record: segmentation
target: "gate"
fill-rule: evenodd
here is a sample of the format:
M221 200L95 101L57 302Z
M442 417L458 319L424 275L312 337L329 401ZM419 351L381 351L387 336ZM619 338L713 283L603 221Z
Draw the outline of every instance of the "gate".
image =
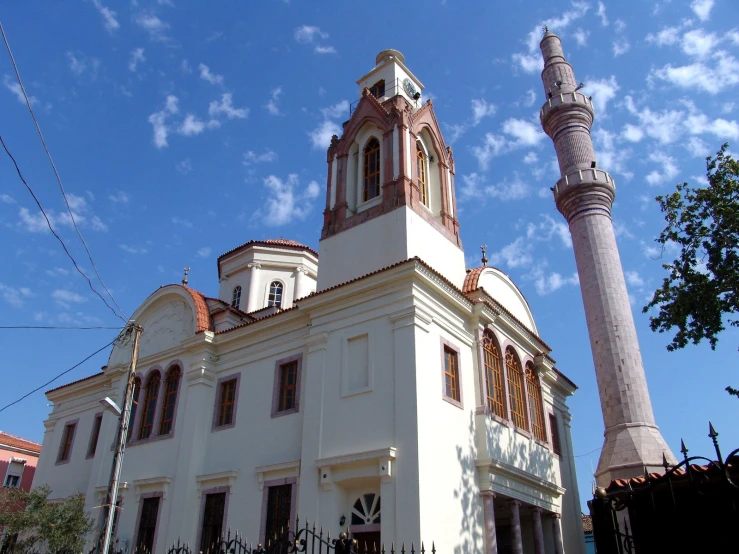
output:
M713 442L716 453L716 461L700 456L688 457L688 449L681 440L682 462L672 468L663 455L664 474L645 472L644 477L613 481L607 489L599 488L588 503L591 513L597 554L624 554L734 552L739 544L739 449L732 451L726 458L722 456L715 429L709 422L709 436Z
M264 545L259 543L255 545L238 533L231 534L230 530L216 542L212 548L205 552L194 551L188 544L178 543L174 544L167 550L167 554L314 554L427 554L436 554L435 546L432 542L431 550L426 551L423 542L418 550L412 542L409 548L403 543L398 550L393 543L387 550L384 544L359 544L351 536L348 530L339 534L338 538L332 538L330 532L324 533L322 528L316 528L315 523L312 525L306 520L301 526L300 519L296 518L294 529L286 529L275 536L268 539Z

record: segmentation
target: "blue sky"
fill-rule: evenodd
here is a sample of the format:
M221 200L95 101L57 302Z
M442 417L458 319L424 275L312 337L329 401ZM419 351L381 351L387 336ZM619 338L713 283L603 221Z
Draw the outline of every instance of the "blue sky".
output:
M725 142L739 140L739 6L731 0L582 2L440 2L220 2L79 0L64 2L39 1L5 5L0 14L23 79L82 231L105 282L128 315L158 286L181 280L183 266L191 266L190 284L208 295L217 295L216 256L250 239L288 237L317 248L326 175L326 147L360 93L354 81L372 68L378 51L399 48L432 99L448 144L454 146L459 217L469 266L479 265L479 244L487 244L491 263L510 273L529 299L542 337L551 345L558 367L581 387L570 402L581 497L587 498L602 439L602 419L569 232L548 191L559 177L551 142L540 130L537 113L543 101L538 44L544 22L562 37L566 54L597 108L593 134L600 167L610 171L619 184L614 220L658 425L676 453L682 436L693 454L712 455L707 422L712 419L727 452L738 445L737 402L724 392L725 385L737 385L737 332L725 332L715 352L703 345L675 353L665 351L669 336L652 334L641 309L662 279L660 252L653 241L663 224L654 196L672 190L677 182L704 180L705 158ZM90 290L53 239L5 153L0 158L0 325L115 325L119 322ZM4 365L0 405L4 405L111 341L114 331L0 331ZM18 90L8 56L0 55L1 134L61 234L87 272L91 268L70 223L55 179ZM39 393L0 414L0 429L40 441L49 407ZM63 378L58 384L95 373L108 357L104 352Z

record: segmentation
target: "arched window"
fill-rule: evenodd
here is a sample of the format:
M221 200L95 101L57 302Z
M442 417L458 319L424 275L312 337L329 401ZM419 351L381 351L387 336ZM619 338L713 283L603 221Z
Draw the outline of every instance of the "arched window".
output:
M173 424L178 390L181 373L180 366L174 366L168 370L165 382L165 388L160 425L159 430L159 435L166 435L170 433Z
M160 382L160 375L158 371L154 371L148 378L146 384L138 435L138 440L148 439L152 433Z
M351 525L368 525L381 523L381 500L380 496L373 493L368 493L358 497L353 506L351 512Z
M485 372L485 377L488 407L493 414L505 419L504 389L502 369L502 363L500 351L492 331L486 330L483 335L483 348Z
M428 207L429 203L428 192L428 180L426 166L426 154L420 142L417 142L416 146L417 154L417 170L420 199L423 204Z
M281 307L283 292L283 284L278 281L273 281L270 285L268 300L268 306Z
M141 380L139 377L135 377L134 382L134 387L132 395L132 402L130 414L128 424L128 440L130 441L134 437L135 431L134 427L138 405L139 397L140 399Z
M524 399L524 390L522 370L521 365L513 349L508 347L505 355L509 393L509 403L512 422L518 427L528 431Z
M528 397L528 407L532 422L532 430L536 438L542 441L546 441L546 434L543 413L541 389L540 382L533 365L527 362L525 372Z
M233 289L231 306L238 309L240 307L240 303L242 288L241 286L237 286Z
M380 192L380 145L378 140L373 137L367 144L364 149L363 193L362 198L363 202L379 196Z

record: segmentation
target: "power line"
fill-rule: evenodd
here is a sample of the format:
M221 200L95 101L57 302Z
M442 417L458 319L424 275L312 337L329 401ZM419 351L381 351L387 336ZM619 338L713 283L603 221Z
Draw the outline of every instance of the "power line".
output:
M97 326L78 327L64 326L0 326L0 329L20 329L49 330L121 330L123 327Z
M97 277L103 288L115 305L119 312L119 316L123 321L127 321L127 317L124 311L120 307L111 293L104 283L94 262L90 251L77 225L59 174L46 144L38 122L33 111L31 104L26 92L16 63L7 38L1 23L0 24L0 30L13 67L17 80L40 139L45 152L48 158L57 181L74 228L78 236L84 247L91 265Z
M0 142L8 155L12 161L21 180L29 191L45 219L49 228L54 236L60 243L66 254L70 259L74 265L75 269L86 279L90 288L105 304L113 313L117 317L127 324L127 320L116 312L115 310L106 300L94 287L90 279L81 269L63 241L53 228L52 224L38 199L33 191L24 178L16 161L10 152L1 135Z
M85 362L110 346L118 339L118 335L114 339L73 366L57 375L50 380L29 392L13 402L10 403L0 409L1 413L8 408L20 402L32 394L42 389L81 365Z

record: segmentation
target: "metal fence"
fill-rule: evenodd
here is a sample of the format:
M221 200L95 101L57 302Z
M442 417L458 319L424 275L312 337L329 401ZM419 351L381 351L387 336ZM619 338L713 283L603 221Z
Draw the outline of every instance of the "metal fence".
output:
M324 533L323 529L305 520L301 526L300 518L296 518L294 529L287 529L266 540L266 544L248 542L246 538L237 533L232 534L230 530L208 549L204 551L194 551L190 545L178 541L167 550L167 554L292 554L296 553L315 554L427 554L437 554L433 543L429 551L422 542L419 549L412 542L408 548L403 542L398 549L394 543L388 547L383 544L360 543L352 537L350 531L340 533L337 538L332 538L330 532Z
M709 434L716 452L716 460L700 456L689 457L687 448L681 440L683 461L672 467L663 456L664 474L645 472L643 477L613 482L608 488L596 490L593 500L588 502L591 513L597 554L622 554L739 552L739 448L723 458L714 427L709 422Z

